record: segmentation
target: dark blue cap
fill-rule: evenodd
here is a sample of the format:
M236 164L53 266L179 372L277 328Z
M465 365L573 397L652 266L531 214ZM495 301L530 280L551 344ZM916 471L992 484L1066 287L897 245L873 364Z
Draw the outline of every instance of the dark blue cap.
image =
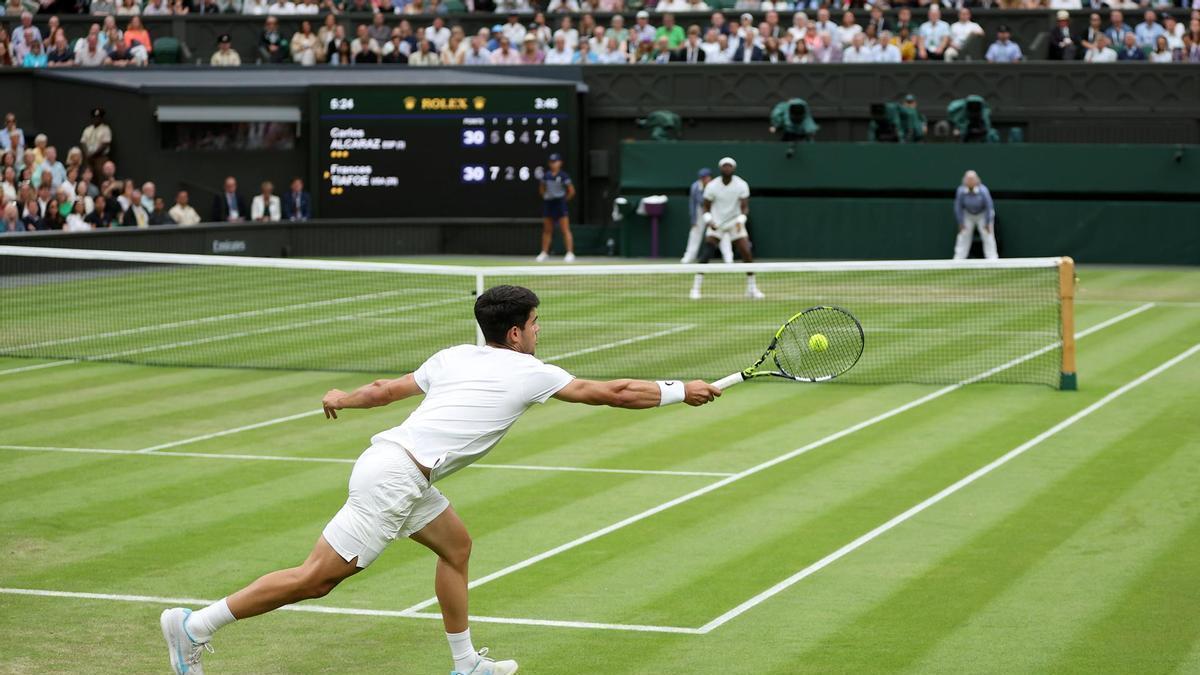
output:
M548 161L561 161L562 158L560 154L556 153L553 153L549 155Z
M702 168L698 171L698 177L702 178L705 177L712 177L712 170L706 167Z

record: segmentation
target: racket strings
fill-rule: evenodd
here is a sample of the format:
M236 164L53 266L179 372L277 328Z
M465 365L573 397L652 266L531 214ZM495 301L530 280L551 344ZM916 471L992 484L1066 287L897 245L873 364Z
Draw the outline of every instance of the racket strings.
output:
M785 374L807 380L819 380L834 377L846 371L856 363L863 350L864 340L861 328L853 317L841 310L830 307L821 307L806 311L787 324L781 332L776 345L775 358L777 366ZM824 336L823 340L813 336Z

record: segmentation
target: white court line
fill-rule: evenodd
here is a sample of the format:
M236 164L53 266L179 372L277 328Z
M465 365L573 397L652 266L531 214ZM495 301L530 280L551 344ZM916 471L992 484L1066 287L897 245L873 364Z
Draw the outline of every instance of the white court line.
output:
M338 458L268 455L179 452L159 452L149 453L138 450L15 445L0 445L0 450L10 450L32 452L49 452L79 454L127 455L161 457L178 457L254 461L271 461L352 464L357 460L353 458ZM499 464L475 463L468 468L506 470L562 472L672 476L722 477L733 475L726 472L716 472L673 470L628 469L588 467L551 466Z
M315 409L299 413L232 428L144 448L136 451L142 453L149 453L168 448L180 446L264 427L312 416L323 414L324 409Z
M228 320L254 317L301 309L354 302L406 294L411 292L409 288L404 290L387 291L280 306L164 323L46 341L13 347L8 351L17 351L98 339L130 335Z
M558 361L582 355L610 349L689 330L696 327L692 323L683 325L677 325L669 329L616 341L593 347L573 351L543 359L546 362Z
M548 627L690 634L699 634L699 629L682 627L607 623L481 616L472 615L468 618L472 622ZM177 598L137 595L77 592L16 588L0 588L0 594L144 603L166 606L204 606L212 604L213 600L190 598ZM312 604L282 606L280 610L311 613L400 618L429 619L442 620L441 614L432 613L335 607Z
M644 511L474 580L469 583L468 588L474 588L520 570L676 506L789 460L948 394L972 383L978 382L1056 348L1061 342L1056 342L972 377L945 387L813 442ZM1075 337L1079 339L1143 312L1154 306L1151 302L1123 313L1077 333ZM406 609L416 611L437 604L435 596Z
M1022 454L1092 414L1117 398L1137 387L1200 351L1200 342L1185 351L1116 389L1097 401L1015 448L889 520L793 575L744 602L701 627L699 632L708 633L849 554Z
M0 376L4 375L24 372L41 369L48 368L77 363L75 360L62 360L52 362L14 368L4 370L0 370Z

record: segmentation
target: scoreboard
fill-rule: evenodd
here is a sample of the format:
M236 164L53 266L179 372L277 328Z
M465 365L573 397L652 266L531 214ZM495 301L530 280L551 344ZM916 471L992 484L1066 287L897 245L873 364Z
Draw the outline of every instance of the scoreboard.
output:
M576 178L578 125L574 84L558 86L437 86L327 87L314 90L312 121L315 175L312 183L317 214L323 218L438 217L541 217L537 187L551 153L562 154L566 172Z

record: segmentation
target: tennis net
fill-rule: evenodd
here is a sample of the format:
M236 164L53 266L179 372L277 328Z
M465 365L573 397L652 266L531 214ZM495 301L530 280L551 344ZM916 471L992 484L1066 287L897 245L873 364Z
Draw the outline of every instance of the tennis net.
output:
M0 356L110 361L153 365L354 371L384 374L411 371L438 348L480 340L471 312L476 293L497 283L530 286L542 299L538 356L583 377L718 378L752 363L779 325L798 310L823 303L845 307L862 321L867 345L861 361L842 382L947 384L973 379L1072 388L1074 381L1072 322L1073 266L1069 258L951 261L894 261L707 265L702 299L688 298L697 265L607 265L491 267L232 257L0 246ZM745 272L754 271L766 299L745 298Z

